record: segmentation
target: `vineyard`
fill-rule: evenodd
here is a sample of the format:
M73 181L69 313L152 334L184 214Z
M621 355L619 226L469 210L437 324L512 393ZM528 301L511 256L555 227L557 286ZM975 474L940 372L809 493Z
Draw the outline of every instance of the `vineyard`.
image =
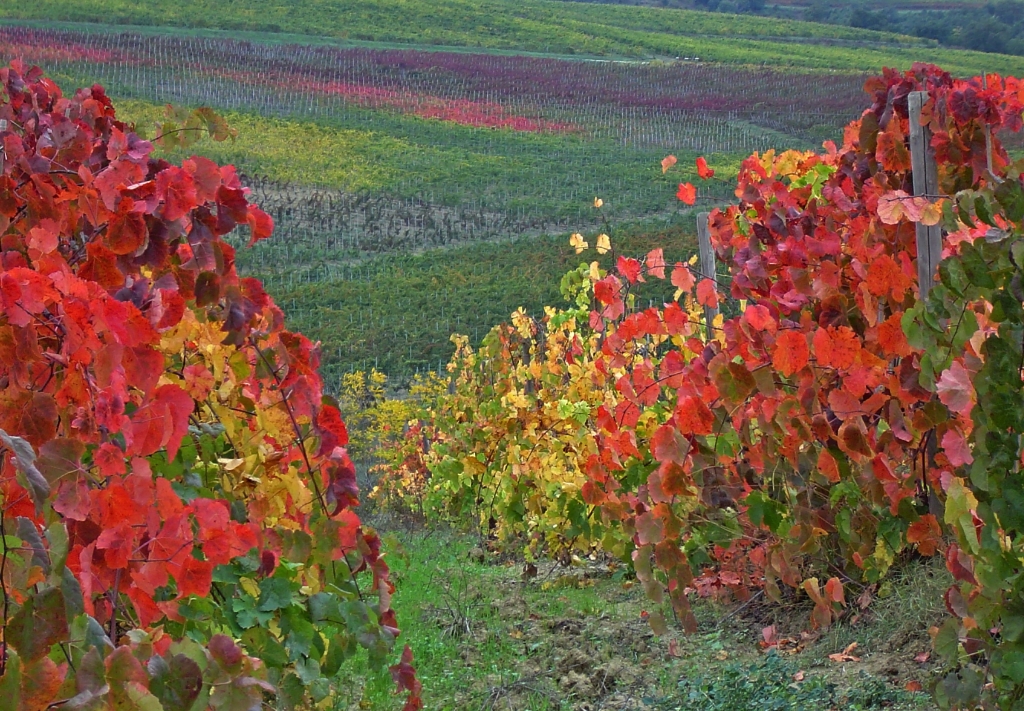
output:
M332 272L315 268L267 276L265 283L286 309L292 324L324 343L322 371L326 380L340 382L343 374L353 369L368 371L374 368L399 377L430 370L442 370L452 352L450 333L463 333L477 343L495 324L507 318L512 309L521 307L532 313L542 313L545 306L559 301L558 282L563 273L578 263L578 257L561 236L525 238L506 242L467 245L459 249L457 260L445 249L410 255L388 255L338 267ZM640 224L615 234L622 249L642 254L657 244L668 245L682 259L696 251L691 228ZM644 298L659 300L671 295L671 290L654 288Z
M270 4L256 0L241 0L226 7L208 0L142 2L138 0L43 0L29 5L6 0L0 3L0 16L25 21L62 21L160 27L230 31L217 37L230 40L245 32L270 33L290 42L373 42L590 56L645 58L697 58L708 61L750 65L869 72L881 66L909 67L914 61L944 62L954 74L971 74L986 70L1019 74L1021 59L938 47L930 40L862 29L776 19L680 10L544 0L444 0L440 2L363 0L342 2L298 2Z
M152 711L460 707L570 709L922 708L924 690L943 711L1024 709L1024 385L1024 163L1012 156L1024 127L1024 82L991 74L963 80L926 63L869 77L687 62L603 62L436 51L211 40L198 35L4 27L0 51L44 64L57 81L16 58L0 72L0 406L0 695L19 710ZM361 522L360 495L379 518L474 532L474 548L421 537L412 553ZM840 669L863 670L858 634L882 618L911 642L890 649L903 663L836 683ZM724 667L733 651L704 645L735 616L746 652ZM388 399L388 376L412 375L407 400ZM394 604L407 583L422 597L414 608ZM622 32L647 30L642 13Z
M2 589L0 687L5 708L33 711L56 707L170 710L258 708L271 696L291 707L342 698L351 691L337 672L359 648L375 667L390 666L409 711L422 708L410 650L393 650L399 630L390 601L394 588L377 534L359 523L354 466L346 453L347 433L336 404L323 398L315 344L284 327L283 314L256 280L238 276L225 235L244 223L253 243L271 236L273 220L249 201L234 169L199 157L178 166L150 159L152 148L122 122L100 86L66 95L39 70L16 62L0 70L0 117L6 154L25 159L5 162L0 327L6 347L0 370L0 585ZM227 138L210 112L198 112L187 120L210 121L210 136ZM225 478L218 461L238 458Z
M336 387L338 373L378 363L396 374L410 373L452 353L448 336L464 326L450 311L419 319L430 324L431 340L411 334L407 323L393 330L389 308L368 319L353 305L376 298L359 289L369 284L352 265L368 258L471 243L603 228L603 219L621 222L676 213L671 180L658 166L665 152L677 152L686 166L698 152L712 158L721 179L700 186L701 201L730 199L729 175L734 175L741 155L773 146L808 147L839 135L839 128L856 114L863 77L852 73L805 74L707 64L572 61L552 58L261 43L121 32L49 30L10 26L0 29L0 52L42 64L67 88L99 82L122 101L122 115L135 122L144 135L166 119L157 101L218 107L240 135L232 142L203 141L187 150L168 148L166 157L179 161L196 150L216 161L238 165L243 180L275 219L277 239L239 253L240 267L267 280L274 294L292 305L291 313L324 340L329 388ZM518 306L541 307L536 299L499 288L500 299L483 310L451 305L446 286L440 303L468 314L474 336ZM339 311L351 321L352 333L344 337L325 324ZM379 333L402 333L400 349ZM608 198L601 213L591 207L596 195ZM312 297L344 293L349 302ZM806 111L809 88L818 108Z

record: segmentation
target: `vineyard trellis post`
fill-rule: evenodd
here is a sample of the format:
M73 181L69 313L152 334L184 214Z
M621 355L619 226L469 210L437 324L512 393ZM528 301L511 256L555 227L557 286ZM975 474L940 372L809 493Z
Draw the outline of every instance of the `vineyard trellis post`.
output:
M914 195L934 197L939 194L937 165L931 143L931 129L921 125L922 108L928 99L927 91L918 91L908 94L908 111L910 130L911 163ZM935 278L942 251L942 231L940 225L927 226L918 221L915 225L918 265L919 299L925 299ZM935 435L928 439L925 451L928 466L933 467L938 446ZM929 511L942 511L942 506L933 490L928 487Z
M700 275L704 278L716 279L716 265L715 254L710 239L709 219L710 213L701 211L697 216L698 247L699 257L699 267ZM705 306L704 311L708 338L711 337L714 321L720 311L717 307Z
M920 121L922 108L928 99L928 92L919 91L908 94L910 133L911 161L913 180L913 191L915 196L937 196L939 191L937 166L931 143L931 130L926 126L922 126ZM927 226L920 222L915 224L918 261L919 298L925 298L935 277L938 264L941 259L942 241L941 225Z

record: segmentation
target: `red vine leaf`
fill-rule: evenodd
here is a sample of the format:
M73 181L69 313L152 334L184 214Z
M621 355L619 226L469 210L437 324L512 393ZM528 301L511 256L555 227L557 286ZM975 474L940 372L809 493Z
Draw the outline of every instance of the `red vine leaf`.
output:
M690 444L680 433L677 429L669 424L665 424L658 428L651 440L651 450L656 460L660 462L673 462L681 465L686 461L686 457L690 449Z
M696 201L696 188L690 183L680 183L677 191L676 196L680 201L687 205L694 205Z
M943 435L941 441L942 449L948 459L950 464L956 467L972 464L974 459L969 446L962 433L955 429L948 429Z
M661 279L665 279L665 271L666 263L664 257L663 249L659 247L651 250L647 256L645 262L648 274L656 278Z
M838 483L841 478L837 462L831 453L826 449L822 449L819 453L817 463L818 470L832 483Z
M936 517L932 514L925 514L909 526L907 533L907 542L916 544L919 552L926 556L932 556L942 544L942 532Z
M254 244L271 236L274 229L274 222L272 217L262 210L250 204L247 211L247 220L250 230L250 239L248 245L250 248Z
M696 295L697 300L701 305L712 308L717 308L719 304L715 281L706 277L697 284Z
M631 284L639 281L643 281L642 272L642 266L640 262L635 259L622 256L617 258L616 267L617 271Z
M208 595L212 582L213 564L208 561L201 561L189 555L174 575L177 586L179 599L194 595L201 597Z
M695 284L695 280L688 266L678 262L673 267L671 278L671 282L678 290L676 297L677 300L682 293L689 292Z
M394 681L400 689L410 692L402 711L418 711L423 708L423 703L420 697L422 686L421 682L416 678L413 666L413 655L410 647L406 645L403 650L400 662L390 667L390 672Z
M772 360L774 367L783 375L787 377L792 376L807 365L809 358L809 351L806 338L803 332L795 330L786 330L778 335L773 349Z
M936 388L940 401L948 407L952 412L964 416L968 416L976 400L976 396L969 371L958 360L953 362L949 368L942 372Z

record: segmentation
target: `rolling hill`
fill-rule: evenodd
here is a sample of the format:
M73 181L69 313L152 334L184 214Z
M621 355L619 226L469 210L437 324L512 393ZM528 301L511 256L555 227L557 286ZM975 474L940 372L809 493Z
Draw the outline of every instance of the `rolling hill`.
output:
M1019 74L1024 68L1024 59L940 48L929 40L863 29L771 18L682 10L539 0L298 0L294 1L241 0L225 3L214 0L40 0L31 4L0 0L0 17L13 20L53 21L228 30L235 38L240 31L282 33L344 41L366 41L614 57L687 57L710 61L814 69L876 71L883 66L909 67L915 61L939 63L956 74L990 71Z

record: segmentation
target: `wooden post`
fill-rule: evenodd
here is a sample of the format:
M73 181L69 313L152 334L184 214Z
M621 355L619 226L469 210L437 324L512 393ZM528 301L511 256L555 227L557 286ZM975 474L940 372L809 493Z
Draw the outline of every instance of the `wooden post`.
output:
M915 196L923 195L934 196L938 194L938 181L937 166L930 143L931 131L920 123L921 110L928 97L927 92L919 91L908 94L911 155L913 178L913 188ZM937 267L941 258L942 234L940 225L927 226L917 222L916 230L919 289L920 298L925 299L935 278Z
M930 129L920 125L921 109L928 99L927 92L919 91L908 94L911 154L914 195L938 196L938 185L937 164L930 144L931 136ZM917 222L915 226L918 258L919 297L925 299L935 278L938 265L941 259L942 233L940 225L927 226ZM926 445L927 467L934 466L937 448L936 435L933 431ZM942 506L932 488L928 487L929 511L942 511Z
M699 257L699 269L701 276L705 278L716 279L716 263L714 251L710 242L709 213L702 212L697 214L697 222ZM718 308L704 306L707 333L707 337L710 341L714 321L719 312Z

